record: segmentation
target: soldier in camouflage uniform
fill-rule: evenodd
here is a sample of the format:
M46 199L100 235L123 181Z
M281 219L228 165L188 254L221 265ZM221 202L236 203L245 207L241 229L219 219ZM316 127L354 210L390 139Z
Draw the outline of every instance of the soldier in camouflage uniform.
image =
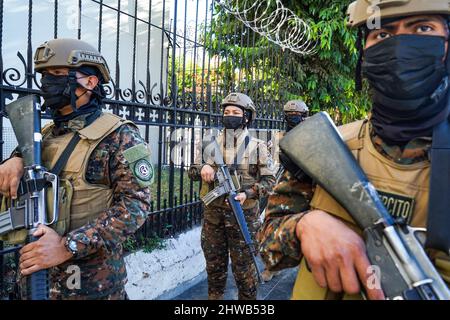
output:
M367 22L371 21L369 1L357 0L349 6L349 26L362 28L361 40L365 40L365 48L362 54L362 70L372 89L373 108L370 119L345 125L339 129L349 148L377 190L389 212L396 218L401 218L413 227L427 227L430 174L430 152L434 127L447 119L449 114L448 93L449 62L448 57L449 17L450 11L446 0L377 1L380 11L380 25L374 29L369 29ZM364 290L368 299L384 299L384 294L381 289L369 285L369 263L361 233L348 213L320 186L314 186L311 181L294 178L290 173L286 173L274 189L274 194L270 196L265 222L259 235L262 256L272 271L300 265L299 272L292 295L292 299L360 299L360 291ZM448 253L428 248L430 258L445 281L450 284L450 258Z
M286 103L283 109L284 113L284 117L287 125L286 131L289 132L299 124L305 120L309 115L309 108L303 100L291 100ZM272 280L273 277L279 274L279 272L273 272L266 268L262 273L262 277L265 282ZM276 173L277 185L283 177L287 174L285 169L281 163ZM265 209L261 218L261 219L265 219Z
M150 185L154 176L148 146L133 123L102 111L104 92L102 85L110 82L110 74L105 60L95 48L83 41L70 39L57 39L46 42L37 49L35 56L35 70L42 74L42 94L45 101L42 108L49 108L54 122L43 128L43 162L48 169L52 168L73 137L79 135L80 139L59 176L61 180L60 219L52 228L41 225L35 233L40 239L20 249L20 272L23 277L43 269L49 269L51 292L51 299L128 299L124 287L127 279L123 253L123 242L143 224L150 209ZM17 198L17 184L23 172L22 156L16 151L10 159L0 166L0 191L7 197ZM18 243L17 234L9 237Z
M243 208L249 230L253 237L259 228L259 198L269 195L275 182L271 156L268 151L266 143L249 135L248 128L256 116L256 110L254 104L248 96L238 93L232 93L223 100L222 105L224 112L223 122L225 128L224 133L217 138L218 145L223 147L224 160L230 167L231 173L236 172L237 180L235 184L240 186L240 192L236 199L240 201ZM208 277L208 298L214 300L223 298L226 283L229 255L239 294L239 299L248 300L254 300L257 296L257 281L256 270L253 264L250 251L247 247L233 214L225 200L225 196L221 196L205 208L201 239L202 247L206 261L206 266ZM212 158L207 157L202 165L191 167L191 178L196 179L202 178L202 186L201 196L205 196L210 191L214 189L214 175L217 168Z
M285 120L287 124L287 132L291 131L295 127L306 119L309 115L309 108L303 100L291 100L286 103L283 109L284 113Z

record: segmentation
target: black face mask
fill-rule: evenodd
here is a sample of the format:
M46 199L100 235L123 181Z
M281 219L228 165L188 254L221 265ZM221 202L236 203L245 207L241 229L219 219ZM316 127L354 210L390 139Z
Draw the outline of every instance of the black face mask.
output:
M45 101L43 105L43 109L49 108L53 111L58 110L68 105L70 105L71 101L70 89L69 84L69 76L57 76L49 74L44 74L41 80L41 93Z
M447 74L445 62L445 47L446 39L443 37L416 35L398 35L385 40L367 49L364 54L364 59L362 67L363 74L368 80L371 86L377 94L381 94L391 99L408 100L419 100L430 97L439 86L443 79Z
M302 116L304 115L292 115L288 116L285 116L285 118L287 125L287 130L288 132L294 128L299 124L305 120L306 119Z
M60 123L66 122L79 116L82 115L95 112L101 110L102 102L101 89L100 92L87 89L82 95L78 96L74 95L74 102L75 102L88 91L94 92L95 94L87 104L75 109L72 105L73 111L69 114L64 116L60 114L59 110L64 107L72 104L71 90L75 90L76 86L80 87L80 85L75 85L71 89L70 80L70 76L57 76L49 74L44 74L41 80L41 94L45 100L43 106L43 110L48 107L51 111L52 117L58 127Z
M385 40L369 48L365 52L363 66L363 73L370 83L373 95L372 123L376 133L388 143L403 144L417 137L430 136L434 126L444 120L447 115L448 74L445 59L445 38L434 36L410 35L398 35Z
M235 130L239 129L243 127L243 123L244 119L243 117L229 116L224 116L223 119L223 124L226 129L231 129Z

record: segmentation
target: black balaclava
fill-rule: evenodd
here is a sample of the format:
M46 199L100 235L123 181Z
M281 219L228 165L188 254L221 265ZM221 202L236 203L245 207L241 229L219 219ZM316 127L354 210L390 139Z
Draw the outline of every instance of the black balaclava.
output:
M105 96L105 92L103 86L102 87L103 78L100 73L95 67L83 66L79 68L70 70L68 76L57 76L46 73L43 76L41 80L41 94L45 101L43 105L43 111L48 107L51 111L53 120L57 123L61 123L75 118L81 115L96 112L94 111L100 110L103 104L102 100ZM76 71L78 71L86 76L94 75L99 78L99 85L93 90L86 89L77 82ZM79 108L76 107L76 101L82 96L76 96L75 91L77 87L82 87L87 91L91 91L93 94L89 103ZM61 115L59 110L68 105L72 105L73 112L65 116Z
M306 117L307 117L305 113L301 113L299 114L285 115L285 119L287 126L287 127L286 131L289 132L306 119Z
M432 136L433 128L447 118L449 113L448 103L449 71L449 51L445 57L445 44L448 40L443 37L420 35L409 35L405 34L391 37L365 50L363 55L362 70L363 75L368 79L372 92L373 105L371 122L376 134L389 144L403 145L415 138L427 136ZM395 19L385 23L389 23L399 19Z

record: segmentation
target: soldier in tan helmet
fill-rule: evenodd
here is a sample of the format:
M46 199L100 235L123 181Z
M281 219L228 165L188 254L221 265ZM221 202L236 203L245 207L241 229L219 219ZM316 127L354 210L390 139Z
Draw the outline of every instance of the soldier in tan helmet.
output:
M438 175L448 179L448 167L434 176L432 168L439 168L439 157L429 158L434 149L433 143L437 128L448 125L449 109L449 76L450 64L448 50L450 6L447 0L403 0L399 1L383 0L376 1L358 0L350 5L348 11L348 25L360 30L361 56L360 69L370 85L373 106L370 119L352 123L339 128L350 149L382 198L391 215L414 227L428 227L427 238L427 253L445 281L450 284L450 269L448 221L441 216L444 225L436 225L434 206L449 197L431 191ZM259 237L264 260L272 271L300 265L298 276L292 294L292 299L361 299L360 291L370 299L385 299L384 292L369 279L372 275L362 234L348 213L322 188L288 175L278 183L270 199L265 221ZM436 239L437 233L444 234L443 238ZM443 214L448 217L448 210Z
M150 187L153 177L153 169L150 158L150 152L136 125L115 115L102 112L104 92L103 85L110 81L109 69L103 56L93 47L84 41L73 39L54 39L46 42L37 48L34 61L36 71L41 74L41 94L45 101L42 107L51 110L53 122L42 129L43 141L42 160L45 167L51 169L63 158L59 175L61 183L60 218L51 228L41 225L35 235L41 239L23 247L20 251L20 274L25 277L42 269L49 269L51 299L128 299L124 286L127 280L123 252L123 242L143 224L150 209ZM0 165L0 191L6 197L16 198L18 182L23 174L23 164L20 153L15 152L8 161ZM8 235L6 241L14 243L24 242L24 234L17 232ZM64 159L63 154L66 149L70 157ZM75 146L68 149L71 141Z
M254 103L247 95L240 93L231 93L222 102L224 131L215 139L222 148L222 153L240 191L236 199L240 201L242 206L250 233L254 236L259 227L259 200L270 192L275 182L274 172L271 156L268 151L266 143L250 136L248 128L256 118L256 109ZM217 199L204 209L204 219L202 229L201 243L205 258L208 277L208 293L209 299L223 299L227 276L228 262L230 257L233 272L238 289L238 298L244 300L255 300L257 296L257 278L250 251L246 246L238 225L229 206L225 201L225 195ZM213 159L206 156L201 165L191 166L190 177L195 180L202 180L201 197L205 196L208 192L214 189L216 166Z
M287 130L288 132L303 121L309 116L309 108L303 100L292 100L287 102L283 109L284 113L285 120L287 124Z
M309 115L309 108L303 100L291 100L286 103L283 108L284 116L286 123L286 132L290 131L306 119ZM267 268L261 274L265 282L272 280L274 276L278 276L281 272L277 271L272 272ZM285 175L290 174L285 170L284 165L280 163L276 170L276 177L277 185L281 178ZM260 219L264 220L266 212L268 201L266 197L263 202L264 207L262 209L262 213ZM282 156L280 153L279 157L281 161ZM280 138L284 136L283 132Z

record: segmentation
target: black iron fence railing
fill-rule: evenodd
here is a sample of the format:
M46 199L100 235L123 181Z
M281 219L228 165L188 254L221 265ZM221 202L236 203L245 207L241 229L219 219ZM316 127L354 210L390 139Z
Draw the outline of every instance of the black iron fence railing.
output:
M220 127L220 100L231 91L245 92L253 98L258 108L258 117L253 126L265 130L282 130L281 104L287 99L280 76L275 70L289 64L287 54L268 44L250 30L222 11L213 0L25 0L0 0L0 160L7 158L16 144L9 121L3 114L4 106L20 96L39 93L40 77L33 69L33 56L35 48L48 39L68 37L82 39L97 47L108 61L113 80L106 86L105 112L111 112L137 123L153 151L152 159L157 175L152 190L152 211L144 226L138 232L138 239L155 236L162 238L173 236L199 225L202 215L202 206L198 196L200 186L187 178L187 170L194 159L198 136L206 129ZM12 280L17 270L18 249L0 242L0 297L15 298L15 285ZM47 113L43 118L50 119ZM184 147L179 150L181 141Z

